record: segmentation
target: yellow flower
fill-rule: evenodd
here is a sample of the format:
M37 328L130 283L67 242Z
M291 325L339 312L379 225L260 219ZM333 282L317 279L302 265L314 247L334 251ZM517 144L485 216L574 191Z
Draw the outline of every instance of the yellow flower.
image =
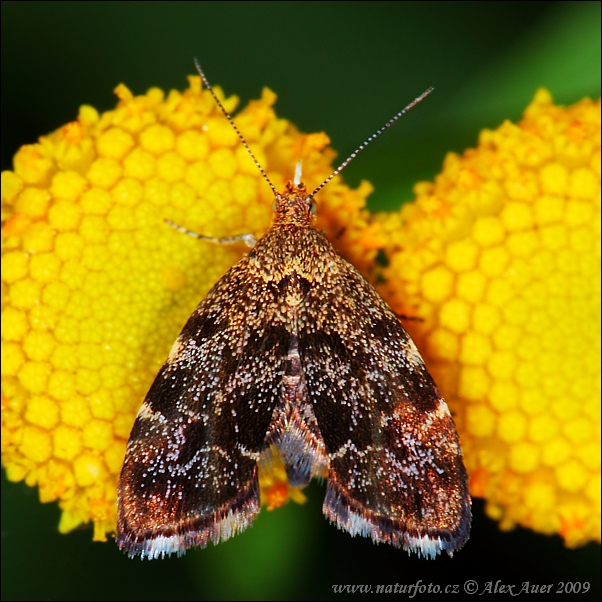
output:
M92 107L82 106L77 120L17 152L13 172L2 173L3 250L2 259L2 446L8 478L39 486L41 502L57 500L63 511L59 528L64 533L85 522L95 522L94 538L102 541L115 525L117 480L135 413L182 325L211 286L245 250L243 246L214 246L188 238L164 224L166 218L202 234L218 236L265 231L271 220L272 193L199 80L191 76L189 90L165 94L156 88L137 98L122 84L115 89L120 101L115 109L99 115ZM355 192L336 179L320 193L319 223L344 256L365 273L374 267L375 252L387 238L384 295L399 313L422 317L423 321L406 323L455 413L473 493L488 500L487 511L507 529L519 524L544 533L561 533L570 546L600 539L600 337L600 104L585 100L567 109L553 106L548 92L540 91L519 125L506 123L494 132L482 131L479 147L459 157L450 153L436 182L416 185L417 200L397 213L368 218L364 202L371 189L365 182ZM282 189L298 160L303 158L304 180L310 189L331 174L333 154L325 134L301 135L290 123L274 116L275 95L268 90L237 115L236 122L277 188ZM303 503L303 493L289 485L279 456L273 453L260 466L262 503L273 509L291 499ZM231 112L238 102L234 97L223 101Z
M63 512L59 528L64 533L89 520L95 523L95 539L101 540L115 528L117 482L134 416L179 331L205 293L245 251L244 245L216 246L183 235L165 224L166 218L202 234L219 237L243 233L262 234L271 222L273 194L207 91L201 91L200 77L189 77L189 90L167 94L156 88L136 97L122 84L115 89L120 101L114 110L101 114L89 106L82 106L77 120L23 148L14 157L14 171L2 173L3 244L2 267L2 432L3 460L9 479L39 486L41 502L57 500ZM272 108L276 96L266 88L260 100L249 103L235 121L277 188L283 189L298 160L303 158L303 180L311 190L331 173L334 155L324 134L301 136L289 122L277 118ZM378 225L369 225L364 199L372 188L366 183L352 191L338 179L320 193L319 228L325 229L345 257L363 270L371 265L380 242ZM284 503L288 497L302 501L299 493L282 484L276 461L273 474L263 473L262 492L269 507ZM233 96L223 103L232 112L238 101Z
M304 504L307 498L302 492L300 488L292 487L289 482L285 466L277 449L271 446L268 451L263 453L258 467L259 471L260 497L262 505L266 505L268 510L272 510L283 505L290 499L300 504Z
M396 214L378 217L387 232L384 296L400 314L422 317L423 321L406 324L454 413L470 477L472 495L487 499L487 511L505 530L520 524L542 533L560 533L569 547L600 540L600 104L586 99L568 108L553 106L549 92L540 89L518 125L506 122L495 131L482 131L478 148L466 151L463 156L449 154L435 182L415 185L416 200Z

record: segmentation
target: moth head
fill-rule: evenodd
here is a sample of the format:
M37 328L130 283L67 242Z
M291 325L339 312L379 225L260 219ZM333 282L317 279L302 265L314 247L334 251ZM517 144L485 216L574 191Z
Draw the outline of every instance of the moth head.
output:
M305 185L301 182L298 184L288 181L285 192L276 194L274 202L275 218L275 224L292 224L301 227L312 227L315 223L315 216L317 209L316 203L312 195L308 194Z

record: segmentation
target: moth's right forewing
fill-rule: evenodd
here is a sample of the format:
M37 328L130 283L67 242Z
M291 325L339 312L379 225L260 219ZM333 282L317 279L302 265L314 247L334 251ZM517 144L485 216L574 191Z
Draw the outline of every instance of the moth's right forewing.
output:
M310 403L313 408L330 463L329 480L323 510L330 520L353 535L360 534L431 558L442 551L452 552L462 546L468 538L471 516L466 473L462 460L462 453L451 415L415 346L395 315L366 280L350 265L332 252L329 257L324 250L325 261L330 267L324 278L324 290L310 289L304 301L305 318L299 321L306 326L299 333L299 349Z

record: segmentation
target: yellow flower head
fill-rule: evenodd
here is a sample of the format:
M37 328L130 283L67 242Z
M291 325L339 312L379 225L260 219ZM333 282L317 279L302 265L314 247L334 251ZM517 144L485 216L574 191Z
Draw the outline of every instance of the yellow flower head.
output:
M217 246L182 235L164 222L165 218L204 235L220 237L244 233L262 234L271 222L273 194L208 92L201 90L200 77L191 77L189 90L167 94L156 88L137 98L122 84L115 89L120 101L115 109L99 115L93 107L82 106L77 120L19 150L14 159L14 171L2 173L3 241L2 270L2 446L8 478L38 485L42 502L58 500L63 512L59 529L64 533L83 522L94 521L96 540L115 528L117 482L134 416L181 328L204 295L246 248ZM235 117L238 126L277 188L293 177L296 162L303 159L303 179L310 190L331 174L333 153L324 134L301 136L289 122L277 118L272 108L276 96L266 88L260 100L252 102ZM337 179L320 193L319 228L327 231L344 256L361 269L370 266L380 242L378 224L369 225L364 201L371 188L367 183L352 191ZM271 508L291 498L303 500L282 478L275 461L272 473L263 474L262 497ZM235 109L237 98L222 100L228 111Z
M545 533L560 533L570 547L600 538L600 102L584 100L569 108L554 106L548 92L540 89L518 125L506 122L495 131L482 131L478 148L446 156L443 171L433 183L419 183L415 188L416 200L396 214L379 216L388 236L384 296L400 314L422 317L423 321L406 324L454 413L471 481L471 494L487 499L487 512L507 530L517 524Z

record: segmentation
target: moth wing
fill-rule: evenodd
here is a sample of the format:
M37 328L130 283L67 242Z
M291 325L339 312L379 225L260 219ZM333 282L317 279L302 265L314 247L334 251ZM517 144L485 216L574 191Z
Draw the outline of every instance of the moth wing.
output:
M323 511L332 522L352 535L361 535L432 558L443 550L451 554L468 540L471 516L466 473L462 460L462 454L452 417L414 344L395 315L372 287L354 268L333 252L329 260L334 269L325 270L323 285L319 291L313 288L308 291L304 306L311 309L312 320L300 320L306 327L299 332L299 350L310 404L313 408L330 463L328 484Z
M289 336L284 326L269 322L276 309L275 293L249 274L248 258L244 258L220 280L191 316L150 389L136 419L129 441L119 484L117 544L130 555L154 558L175 552L181 554L188 548L225 540L248 526L260 509L257 463L278 397L283 363L287 353Z

